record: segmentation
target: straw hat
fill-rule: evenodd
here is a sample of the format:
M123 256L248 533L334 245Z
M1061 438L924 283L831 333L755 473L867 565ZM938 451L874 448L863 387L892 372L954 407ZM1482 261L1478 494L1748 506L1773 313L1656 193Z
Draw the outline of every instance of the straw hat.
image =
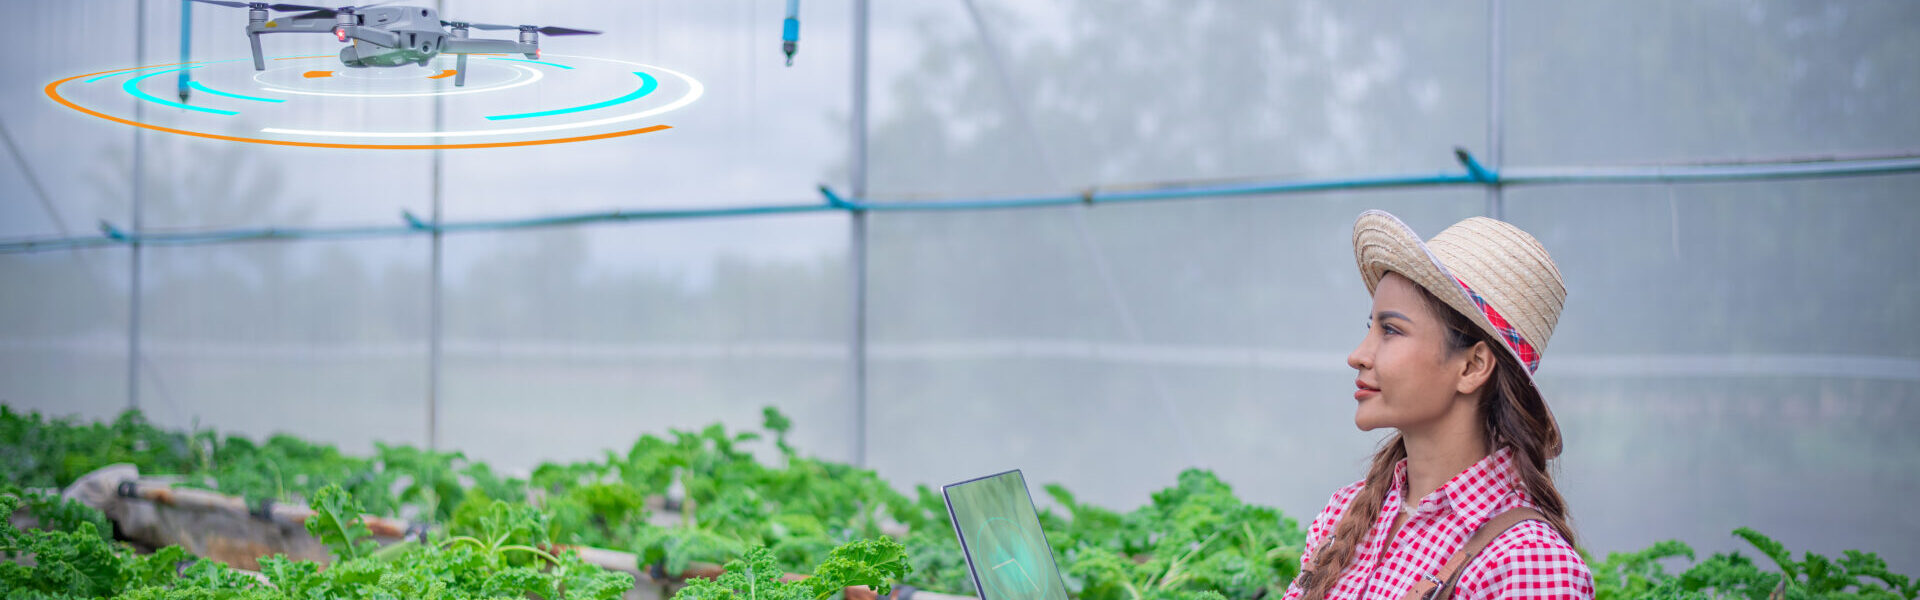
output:
M1534 376L1564 304L1566 293L1561 274L1537 239L1509 223L1482 217L1465 218L1424 243L1410 227L1386 211L1370 210L1360 215L1354 225L1353 240L1356 262L1370 295L1388 271L1401 274L1468 318L1502 345L1523 371L1558 441L1559 429L1539 392Z

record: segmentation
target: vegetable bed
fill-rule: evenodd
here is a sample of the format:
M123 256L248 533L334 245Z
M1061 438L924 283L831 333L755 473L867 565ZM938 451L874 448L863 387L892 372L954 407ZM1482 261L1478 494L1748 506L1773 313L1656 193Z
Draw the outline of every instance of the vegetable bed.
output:
M726 564L725 574L688 580L676 600L824 600L853 590L887 595L896 587L962 595L974 594L941 497L925 485L904 493L868 470L806 456L786 442L791 421L768 407L761 431L729 432L723 426L642 436L623 452L608 451L602 460L543 464L523 477L506 476L459 453L380 444L372 457L356 457L284 434L263 440L156 428L131 410L110 423L78 423L0 407L0 507L37 527L1 529L0 598L618 598L634 585L634 576L583 562L571 546L631 552L636 572L672 578ZM1277 509L1246 503L1210 471L1186 470L1146 505L1124 512L1082 503L1061 485L1043 486L1054 505L1040 515L1070 593L1081 600L1257 600L1281 595L1298 570L1303 530ZM144 555L110 539L111 526L95 510L30 489L66 486L88 472L115 463L132 463L144 474L177 474L179 486L309 506L304 527L330 549L333 564L271 556L258 559L258 576L169 547ZM1679 540L1591 561L1601 599L1652 598L1916 598L1920 586L1871 553L1849 551L1838 560L1805 552L1798 561L1781 545L1748 528L1735 533L1752 544L1765 564L1738 552L1697 560ZM432 527L425 540L375 546L361 513L424 522Z

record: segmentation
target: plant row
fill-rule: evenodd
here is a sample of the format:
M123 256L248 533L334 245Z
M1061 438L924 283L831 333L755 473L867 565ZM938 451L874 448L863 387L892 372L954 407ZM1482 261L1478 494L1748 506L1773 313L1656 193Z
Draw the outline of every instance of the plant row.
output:
M803 455L786 440L793 423L777 410L767 407L761 431L730 432L720 425L642 436L623 452L610 451L597 460L542 464L523 477L508 477L460 453L381 444L370 457L346 456L333 447L279 434L259 442L245 437L163 430L131 410L110 423L78 423L0 407L0 466L12 486L59 487L94 469L118 462L134 463L144 475L175 474L186 484L244 497L320 505L351 497L367 513L428 521L449 536L428 553L466 552L531 569L524 548L576 545L628 551L640 556L637 570L679 575L696 563L728 563L727 576L683 588L689 600L786 600L831 589L857 572L878 589L891 582L954 595L974 592L942 499L925 485L904 494L869 470ZM1254 600L1280 596L1297 573L1304 534L1298 523L1273 508L1247 503L1212 473L1193 468L1143 506L1124 513L1081 502L1061 485L1043 487L1052 504L1039 515L1070 593L1081 600ZM1875 554L1850 551L1837 560L1806 552L1797 562L1780 544L1744 527L1738 532L1772 568L1738 553L1717 554L1670 574L1665 567L1694 558L1692 550L1676 540L1590 562L1602 600L1634 598L1803 597L1915 599L1919 583L1890 571ZM777 581L782 570L807 565L842 574L814 583ZM551 555L542 572L579 572ZM333 550L350 564L363 558L350 546Z

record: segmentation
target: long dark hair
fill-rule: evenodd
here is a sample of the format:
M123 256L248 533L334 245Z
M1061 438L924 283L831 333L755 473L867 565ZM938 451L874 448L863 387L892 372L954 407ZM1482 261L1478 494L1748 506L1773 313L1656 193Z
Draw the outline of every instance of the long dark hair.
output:
M1449 354L1467 350L1477 343L1486 343L1497 357L1495 369L1478 405L1490 454L1503 446L1512 448L1512 465L1528 498L1568 543L1577 546L1574 532L1568 523L1566 502L1557 490L1547 462L1560 454L1562 442L1542 400L1518 363L1499 341L1479 328L1471 320L1421 287L1420 292L1433 313L1444 317ZM1354 498L1325 546L1318 552L1304 577L1304 600L1323 600L1353 559L1356 550L1380 514L1397 463L1408 456L1402 435L1396 433L1375 453L1362 491Z

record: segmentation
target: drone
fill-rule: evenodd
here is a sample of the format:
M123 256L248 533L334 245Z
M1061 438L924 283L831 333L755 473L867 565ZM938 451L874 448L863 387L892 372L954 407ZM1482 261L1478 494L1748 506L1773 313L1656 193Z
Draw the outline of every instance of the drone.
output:
M468 54L523 54L527 59L539 60L539 35L596 35L601 32L580 29L526 25L515 26L440 20L433 8L376 4L330 8L292 4L219 0L193 0L202 3L249 9L249 22L246 30L250 40L255 71L265 70L259 35L274 33L331 33L341 42L353 42L340 51L340 61L348 67L393 67L411 64L426 66L437 54L457 55L455 86L463 86ZM468 38L471 29L486 30L518 30L518 40ZM300 14L269 20L269 11L282 12L308 11Z

